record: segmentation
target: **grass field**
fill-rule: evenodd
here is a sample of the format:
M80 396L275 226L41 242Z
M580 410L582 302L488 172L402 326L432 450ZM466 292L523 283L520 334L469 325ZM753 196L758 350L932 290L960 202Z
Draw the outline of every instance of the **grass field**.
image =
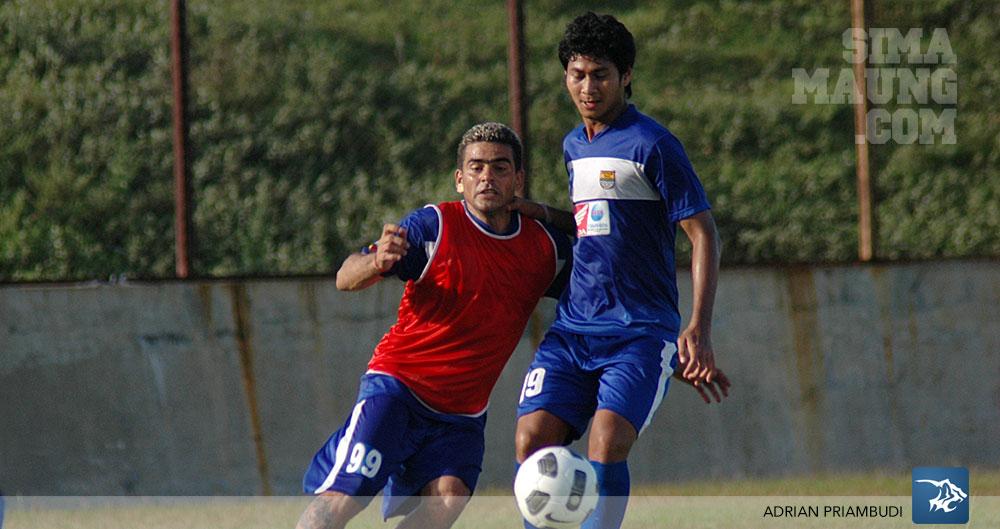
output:
M909 474L875 474L763 480L720 481L640 488L632 499L623 529L676 528L842 527L861 528L912 527ZM300 497L146 497L124 498L94 497L9 497L5 529L259 529L292 528L309 499ZM486 491L474 498L456 525L456 529L515 529L521 527L513 499L502 491ZM970 527L1000 528L1000 471L971 469ZM866 505L894 509L898 514L881 518L836 516L836 510ZM377 501L350 526L357 529L393 527L396 521L385 523L380 520ZM815 517L763 517L769 505L774 510L788 505L797 509L814 507L820 514Z

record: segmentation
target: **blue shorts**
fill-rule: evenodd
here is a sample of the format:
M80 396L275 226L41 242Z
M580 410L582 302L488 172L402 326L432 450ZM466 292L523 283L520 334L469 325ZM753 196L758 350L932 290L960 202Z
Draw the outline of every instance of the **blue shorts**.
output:
M677 363L676 345L671 337L649 333L612 336L582 335L554 328L548 331L539 348L524 380L518 408L518 417L541 409L550 412L570 425L571 431L567 444L581 437L597 409L607 409L625 417L639 433L648 425L669 387L670 378Z
M459 477L470 490L474 490L480 473L485 448L484 437L486 413L475 417L437 413L418 401L406 386L396 378L381 374L367 374L362 377L358 399L351 415L340 430L334 433L316 454L304 477L303 487L306 494L320 494L327 491L336 491L352 496L365 505L384 488L383 513L385 518L405 514L417 505L420 490L432 480L445 475Z

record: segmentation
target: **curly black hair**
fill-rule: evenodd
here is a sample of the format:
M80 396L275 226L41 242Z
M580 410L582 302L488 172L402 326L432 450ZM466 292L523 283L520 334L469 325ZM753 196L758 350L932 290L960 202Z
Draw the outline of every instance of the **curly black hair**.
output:
M570 61L579 56L608 60L615 64L621 76L633 66L636 53L634 38L627 28L612 15L599 15L589 11L579 16L567 25L564 35L558 46L558 54L564 70ZM626 97L632 97L632 88L631 83L626 88Z

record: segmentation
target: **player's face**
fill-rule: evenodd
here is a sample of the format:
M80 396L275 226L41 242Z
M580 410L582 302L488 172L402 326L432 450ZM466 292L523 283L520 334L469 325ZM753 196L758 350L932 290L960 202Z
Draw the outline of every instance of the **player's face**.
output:
M478 142L466 146L462 168L456 172L456 188L462 194L471 212L484 221L498 213L506 214L506 206L513 200L516 191L523 185L523 171L515 170L513 151L510 146L498 143Z
M567 89L581 117L586 121L608 124L616 118L626 106L625 88L631 81L631 68L622 74L611 60L587 57L577 55L566 65L565 80Z

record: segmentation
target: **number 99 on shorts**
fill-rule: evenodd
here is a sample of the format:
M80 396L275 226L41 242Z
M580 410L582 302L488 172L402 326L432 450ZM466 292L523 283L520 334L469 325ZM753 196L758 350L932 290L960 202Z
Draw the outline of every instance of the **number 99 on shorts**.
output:
M353 447L345 472L350 473L359 473L368 478L374 478L377 474L381 466L382 460L382 455L378 450L373 448L369 450L363 443L358 442Z

